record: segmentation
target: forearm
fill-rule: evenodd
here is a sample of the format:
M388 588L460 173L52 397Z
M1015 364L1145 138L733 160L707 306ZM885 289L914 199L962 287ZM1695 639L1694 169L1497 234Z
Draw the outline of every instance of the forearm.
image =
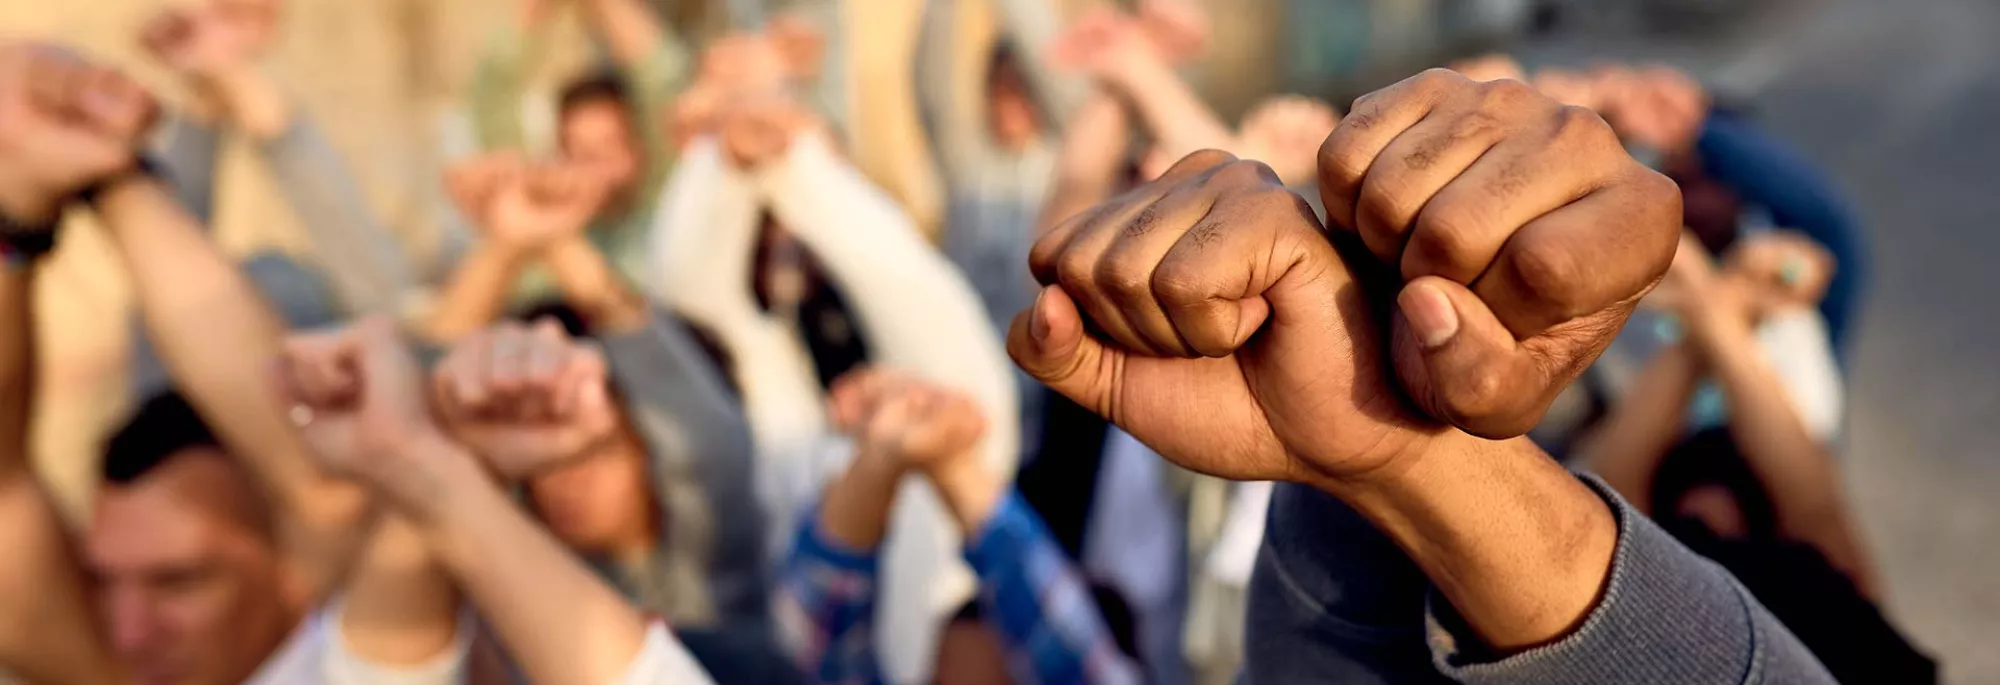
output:
M557 240L547 248L544 254L544 262L550 271L565 302L577 308L595 329L605 332L626 332L646 326L650 319L650 307L642 297L630 289L601 252L580 234Z
M968 3L951 0L931 0L925 3L922 28L918 43L919 57L913 64L916 95L921 106L935 161L948 184L963 183L986 157L980 153L989 148L990 136L981 113L988 56L971 54L991 33L976 33L969 21L980 13L966 11Z
M572 555L542 526L534 522L495 485L462 447L433 436L415 447L428 472L409 476L401 486L407 494L397 497L398 506L424 536L434 551L533 683L597 685L614 681L627 671L638 654L647 629L644 617Z
M973 453L945 458L931 467L926 475L956 522L960 533L968 540L988 525L1009 490L1008 481L990 472Z
M758 308L751 282L761 207L756 188L745 178L725 165L716 140L704 136L689 143L658 199L651 247L655 276L653 295L693 322L722 337L765 318Z
M1651 513L1650 490L1653 475L1682 432L1685 411L1699 380L1700 366L1695 354L1685 344L1665 347L1645 368L1631 390L1617 400L1602 426L1586 438L1578 450L1578 465L1598 476L1641 512Z
M403 668L428 663L455 646L459 632L460 594L450 575L432 556L418 530L401 517L386 517L376 528L372 542L347 585L341 605L339 628L347 648L366 663Z
M844 473L827 485L818 508L816 529L830 542L848 550L873 551L881 544L895 500L896 492L905 471L887 458L858 454Z
M1057 169L1058 178L1052 183L1036 229L1038 236L1108 197L1116 190L1124 164L1125 151L1130 136L1128 116L1122 103L1108 93L1096 90L1079 109L1069 128L1070 134L1064 138Z
M0 671L7 671L29 683L60 685L88 685L123 681L107 642L95 623L84 574L54 501L30 473L0 474L0 547L8 551L0 564ZM0 453L0 460L13 460L26 455Z
M290 125L294 110L289 99L277 85L255 65L247 62L229 65L196 79L195 85L234 125L254 139L263 140L278 136Z
M1203 149L1231 149L1235 141L1233 133L1189 86L1167 64L1151 61L1126 70L1115 78L1112 84L1119 94L1128 100L1150 131L1159 150L1169 158L1176 160Z
M351 560L358 541L357 523L367 511L368 498L356 488L325 476L314 466L266 374L269 361L277 358L285 326L267 302L156 181L135 181L117 185L102 195L97 207L132 279L137 303L151 341L180 391L190 399L232 454L238 456L278 507L283 547L307 572L313 597L321 596Z
M521 251L489 244L479 244L466 256L455 270L441 295L433 305L425 326L427 335L434 341L450 341L481 328L502 316L507 306L510 288L527 261L527 255Z
M653 12L636 0L583 0L582 5L592 29L610 50L613 57L621 64L629 67L642 61L669 39L665 29Z
M1408 555L1488 646L1504 654L1555 641L1575 628L1596 603L1608 575L1618 527L1606 503L1526 440L1486 441L1449 430L1405 468L1365 487L1337 485L1326 488L1350 504Z
M357 313L397 313L404 295L416 280L407 256L391 230L376 217L349 167L309 116L297 115L278 135L262 140L259 149L310 238L317 258L324 266L347 311Z
M1063 27L1063 19L1053 0L996 0L995 7L1000 17L1004 39L1011 41L1018 56L1017 62L1029 85L1032 93L1057 137L1069 135L1067 125L1081 109L1090 96L1092 87L1086 76L1061 73L1055 69L1051 53Z
M1731 436L1750 468L1769 493L1782 534L1817 547L1833 565L1845 571L1866 594L1873 586L1872 567L1849 520L1839 475L1826 449L1810 435L1791 403L1776 372L1768 365L1749 327L1719 327L1696 334L1726 398Z
M34 355L35 335L32 295L33 269L0 264L0 484L33 479L28 462L29 430L35 382Z

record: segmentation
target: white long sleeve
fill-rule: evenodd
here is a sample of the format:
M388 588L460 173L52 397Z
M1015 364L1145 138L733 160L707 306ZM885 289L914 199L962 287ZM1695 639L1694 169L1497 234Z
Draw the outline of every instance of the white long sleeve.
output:
M792 325L760 311L750 287L760 204L754 185L725 163L714 140L703 138L688 145L661 195L654 234L655 295L692 323L712 335L730 358L730 373L741 395L745 417L752 435L757 493L766 513L768 554L773 559L791 539L796 510L816 494L819 457L825 454L829 444L821 390L809 352Z
M986 413L991 427L980 447L983 462L995 473L1011 479L1019 453L1019 405L1011 365L975 291L963 276L923 238L912 220L892 200L836 155L822 137L807 134L794 140L783 157L756 171L756 182L777 218L816 256L851 305L870 343L872 361L966 392ZM885 665L893 682L911 682L927 672L941 619L968 598L973 583L958 554L963 544L935 493L913 480L906 483L893 513L884 573L890 586L925 586L929 593L890 593L881 607L877 644L884 648Z

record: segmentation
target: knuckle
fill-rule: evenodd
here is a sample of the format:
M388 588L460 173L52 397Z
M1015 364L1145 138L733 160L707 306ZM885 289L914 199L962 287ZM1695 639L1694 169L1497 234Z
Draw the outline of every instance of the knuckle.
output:
M1535 301L1567 311L1579 300L1584 268L1574 252L1547 241L1539 241L1522 246L1513 256L1511 263L1512 278Z
M1466 88L1477 84L1464 76L1449 69L1441 67L1432 67L1410 78L1408 82L1414 89L1420 92L1438 94Z
M1272 185L1275 174L1269 166L1260 161L1250 160L1236 160L1222 166L1209 176L1206 184L1209 188L1225 191Z
M1094 280L1109 299L1119 303L1143 303L1152 299L1151 282L1151 265L1138 264L1132 257L1120 255L1107 259L1099 263L1093 273Z
M1595 112L1588 108L1572 105L1562 105L1554 110L1551 116L1555 139L1560 143L1578 145L1588 149L1604 149L1624 155L1623 149L1611 127Z
M1541 94L1530 86L1518 80L1506 79L1475 84L1482 110L1517 111L1523 104L1546 99Z
M1411 239L1411 249L1418 250L1433 263L1449 266L1455 271L1469 269L1475 274L1483 270L1477 262L1484 232L1479 213L1463 203L1433 203L1422 211Z
M1095 266L1086 256L1075 253L1069 253L1058 258L1055 269L1058 282L1067 290L1075 294L1082 294L1094 289Z
M1152 291L1163 305L1170 307L1193 305L1210 299L1213 290L1209 286L1209 280L1198 271L1189 267L1169 264L1163 266L1152 274L1150 285Z

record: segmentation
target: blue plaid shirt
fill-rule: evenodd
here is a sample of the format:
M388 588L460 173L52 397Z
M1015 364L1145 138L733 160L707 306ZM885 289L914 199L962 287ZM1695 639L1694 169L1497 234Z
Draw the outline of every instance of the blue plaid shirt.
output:
M1142 682L1139 668L1118 649L1081 574L1057 546L1045 525L1016 493L1009 493L965 550L965 558L980 579L979 597L986 621L1002 639L1015 683L1023 685L1122 684ZM883 682L872 642L878 565L874 553L843 549L825 539L810 516L800 533L781 580L781 606L801 618L805 631L798 656L802 668L815 682L833 685L876 685Z

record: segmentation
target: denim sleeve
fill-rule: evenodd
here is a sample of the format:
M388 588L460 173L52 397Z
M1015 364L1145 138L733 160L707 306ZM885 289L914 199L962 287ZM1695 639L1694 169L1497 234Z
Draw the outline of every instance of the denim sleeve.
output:
M1477 659L1476 639L1406 557L1351 509L1330 496L1297 485L1280 485L1273 501L1264 549L1252 581L1246 651L1248 682L1262 684L1302 682L1404 683L1409 682L1461 682L1497 685L1559 683L1608 685L1662 683L1777 684L1834 682L1817 660L1725 570L1687 550L1595 479L1584 479L1613 509L1618 520L1619 538L1603 597L1578 629L1557 642L1496 660Z
M671 526L685 525L697 520L713 522L696 537L713 543L700 551L708 556L707 577L715 602L726 619L758 619L767 614L763 514L754 491L751 437L740 404L727 390L720 372L679 319L661 310L646 329L604 337L602 342L610 369L631 415L632 423L649 450L650 466Z
M1743 202L1765 209L1777 227L1797 230L1817 240L1833 254L1838 267L1820 306L1838 352L1845 349L1844 343L1852 315L1859 309L1861 292L1865 286L1867 249L1865 233L1841 198L1838 189L1802 155L1749 122L1723 111L1710 114L1695 144L1705 174L1731 189Z

